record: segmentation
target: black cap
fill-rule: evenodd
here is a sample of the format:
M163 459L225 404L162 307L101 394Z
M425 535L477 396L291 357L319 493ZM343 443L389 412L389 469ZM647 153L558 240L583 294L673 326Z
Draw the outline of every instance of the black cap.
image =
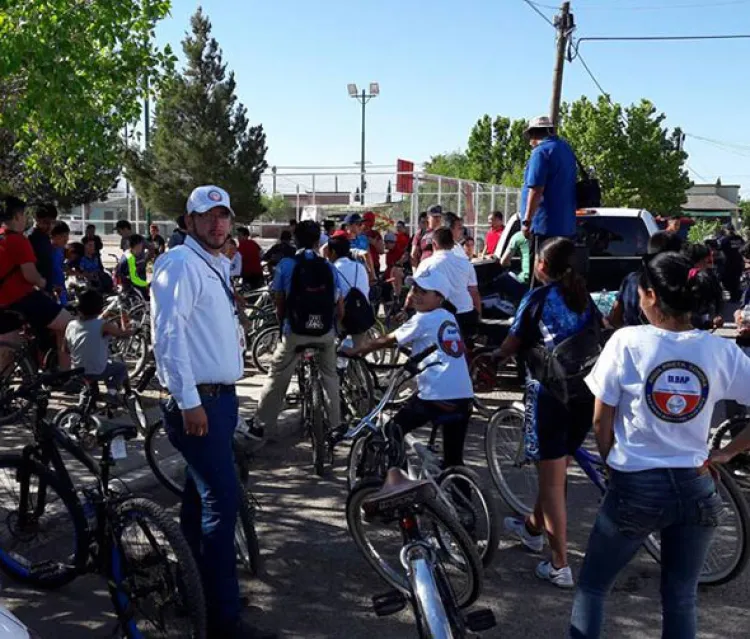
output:
M441 205L434 205L430 207L429 207L427 211L428 215L433 216L442 216L443 212Z

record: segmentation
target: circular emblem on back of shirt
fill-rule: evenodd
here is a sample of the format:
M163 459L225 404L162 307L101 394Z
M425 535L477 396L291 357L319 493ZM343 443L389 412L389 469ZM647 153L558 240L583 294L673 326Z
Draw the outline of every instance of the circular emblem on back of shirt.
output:
M215 202L219 202L222 200L222 196L220 192L216 190L211 190L208 194L208 198L213 201Z
M442 351L451 357L458 358L462 357L465 353L465 348L458 325L454 322L449 320L445 320L438 330L438 343Z
M689 362L679 361L670 361L662 364L653 370L647 377L645 388L646 403L653 414L663 421L674 423L684 423L696 417L703 409L707 400L709 389L708 379L703 371L697 366Z

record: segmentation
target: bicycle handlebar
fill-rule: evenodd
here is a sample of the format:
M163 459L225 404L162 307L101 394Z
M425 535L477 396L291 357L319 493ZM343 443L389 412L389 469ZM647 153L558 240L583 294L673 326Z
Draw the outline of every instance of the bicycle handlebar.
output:
M33 397L42 386L48 386L69 381L75 377L83 376L85 372L85 368L77 368L64 371L54 371L41 373L30 383L20 386L15 393L16 396L25 397Z

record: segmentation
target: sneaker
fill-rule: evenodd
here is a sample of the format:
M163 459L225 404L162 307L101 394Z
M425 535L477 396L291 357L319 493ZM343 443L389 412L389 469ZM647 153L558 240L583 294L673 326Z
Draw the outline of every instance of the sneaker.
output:
M539 553L543 550L544 542L543 534L533 535L528 532L524 519L516 517L506 517L504 520L504 528L506 532L519 539L523 544L527 548L533 552Z
M251 419L245 420L239 417L236 432L240 433L244 436L257 442L264 440L264 428L257 426L253 417Z
M545 580L560 588L570 589L574 587L574 582L571 569L568 565L559 569L555 569L550 561L542 561L536 566L535 573L538 578Z

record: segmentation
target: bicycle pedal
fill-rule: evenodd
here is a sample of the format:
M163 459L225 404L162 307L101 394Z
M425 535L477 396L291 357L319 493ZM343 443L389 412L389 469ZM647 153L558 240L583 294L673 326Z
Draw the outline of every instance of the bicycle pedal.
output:
M388 592L378 595L372 597L373 608L377 616L382 617L398 613L406 607L407 601L404 595L400 592L396 590L392 590Z
M489 609L481 609L470 612L465 615L465 622L468 629L473 632L480 632L488 630L496 626L496 620L493 612Z

